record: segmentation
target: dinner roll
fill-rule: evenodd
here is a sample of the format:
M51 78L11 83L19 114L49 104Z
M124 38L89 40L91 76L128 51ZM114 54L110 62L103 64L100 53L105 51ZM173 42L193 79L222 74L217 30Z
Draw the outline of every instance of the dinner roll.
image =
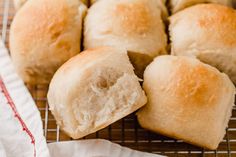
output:
M19 7L20 9L27 0L14 0L14 6L16 10L19 10ZM81 1L85 4L88 5L88 1L90 0L79 0Z
M144 105L146 102L146 97L139 83L138 78L133 72L133 68L125 51L120 49L117 49L106 47L91 49L85 51L69 60L61 67L59 69L54 76L50 84L48 95L48 100L50 108L59 126L70 136L75 139L80 138L103 128L133 112Z
M231 115L231 111L234 104L235 87L226 74L221 73L215 68L201 62L195 58L180 56L162 56L156 58L146 69L144 75L144 82L143 86L148 98L148 104L141 109L137 114L139 123L145 128L177 139L180 139L193 144L210 149L216 149L221 140L223 139L228 122Z
M10 49L13 61L18 72L25 82L31 84L39 83L40 84L48 83L56 70L66 61L73 56L79 53L80 51L82 20L85 14L86 8L82 3L77 0L29 0L17 13L11 26L10 33Z
M216 3L228 6L232 6L233 4L232 0L169 0L169 3L171 10L172 13L176 13L176 12L188 7L189 7L196 4L203 3Z
M230 8L221 5L215 4L200 4L177 13L170 18L170 33L172 50L172 54L177 55L182 55L195 56L204 62L216 67L221 71L229 75L229 76L234 83L236 83L236 11Z
M166 16L167 12L165 7L162 1L152 0L99 0L89 9L88 14L85 19L84 38L84 46L86 49L91 48L102 46L107 46L122 47L126 49L131 57L131 61L134 65L137 74L141 77L146 65L150 63L155 56L162 54L166 54L167 39L162 18L161 19L161 15Z

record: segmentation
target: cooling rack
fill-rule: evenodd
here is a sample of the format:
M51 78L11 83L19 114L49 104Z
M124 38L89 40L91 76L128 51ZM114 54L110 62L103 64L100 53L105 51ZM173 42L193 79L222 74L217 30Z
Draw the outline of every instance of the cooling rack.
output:
M211 151L207 150L187 144L180 140L176 140L159 135L145 130L140 127L137 121L135 114L132 114L102 130L88 136L83 139L99 138L106 139L111 141L133 149L149 152L160 154L173 157L236 157L236 108L234 105L232 116L230 120L228 128L226 130L226 135L216 151ZM34 86L28 86L28 90L29 89L36 103L41 114L44 129L44 133L48 143L49 142L72 140L72 139L65 135L56 124L54 119L49 110L47 102L46 96L48 85L39 85ZM15 13L12 0L0 0L0 34L7 48L9 47L8 39L9 37L9 30L13 17Z

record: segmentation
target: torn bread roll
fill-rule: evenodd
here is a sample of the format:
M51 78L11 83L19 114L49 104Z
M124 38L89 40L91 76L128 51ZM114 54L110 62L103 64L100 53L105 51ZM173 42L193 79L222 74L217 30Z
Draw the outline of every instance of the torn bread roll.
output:
M232 7L233 5L233 1L231 0L169 0L169 5L171 9L171 12L174 13L175 13L188 7L201 3L214 3L223 5L230 6Z
M85 19L84 36L84 45L85 49L98 47L101 46L108 46L121 47L125 48L128 52L135 69L136 74L141 78L145 68L152 60L155 57L162 54L166 54L167 38L164 25L162 18L163 17L167 16L167 12L163 2L158 0L99 0L89 9L88 14Z
M49 83L55 71L67 60L80 52L80 48L82 27L82 21L86 11L86 6L77 0L29 0L17 13L10 28L10 48L12 59L17 71L26 83L33 84L45 84Z
M188 8L170 17L170 28L169 26L171 43L172 48L171 53L174 55L180 55L195 56L202 61L213 66L217 68L228 75L235 84L236 82L236 12L234 9L224 6L216 4L201 4Z
M104 128L114 122L137 110L146 103L146 96L139 83L138 78L134 73L133 68L125 51L125 50L116 49L107 47L99 48L87 50L69 60L57 71L52 80L49 87L48 100L50 108L60 128L66 132L72 138L77 139Z
M205 64L194 58L181 56L159 56L146 69L144 75L144 82L143 86L148 98L148 102L137 114L139 123L145 128L155 132L163 134L170 137L183 140L189 143L210 149L216 149L218 145L223 139L228 122L231 116L231 112L234 104L235 87L226 74L221 73L215 68L209 65Z

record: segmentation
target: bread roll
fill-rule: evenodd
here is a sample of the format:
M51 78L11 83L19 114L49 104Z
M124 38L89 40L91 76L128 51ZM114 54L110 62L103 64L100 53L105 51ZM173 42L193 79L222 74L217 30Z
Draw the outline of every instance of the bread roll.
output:
M182 55L195 56L204 62L216 67L221 71L229 75L229 76L234 83L236 83L236 18L236 11L230 8L221 5L215 4L201 4L184 10L170 17L170 34L172 49L172 54L177 55Z
M163 21L161 17L167 14L166 9L162 1L152 0L100 0L93 5L92 5L88 12L85 20L84 37L84 46L86 49L91 48L102 46L108 46L121 47L126 48L128 52L135 67L136 72L141 78L146 65L150 63L155 56L162 54L166 54L167 38L165 33Z
M27 0L14 0L14 6L16 10L19 10ZM88 0L79 0L81 1L85 4L88 5Z
M172 13L175 13L183 9L191 6L194 5L201 3L215 3L224 5L228 6L232 6L233 4L232 0L170 0L169 3L171 10Z
M137 114L139 123L145 128L149 129L152 131L166 135L173 138L180 139L193 144L210 149L216 149L221 140L223 139L228 122L231 115L232 108L234 104L235 87L226 74L221 73L215 68L201 62L195 58L180 56L162 56L156 58L146 69L144 75L144 82L143 86L148 98L148 104L141 109Z
M134 74L133 69L126 52L123 50L115 49L107 47L92 49L85 51L66 62L55 74L50 84L48 95L48 101L52 112L58 124L68 135L75 139L80 138L103 128L133 112L144 105L146 102L146 97L139 83L137 76Z
M49 83L54 72L67 60L80 52L81 35L82 27L82 20L85 14L86 8L82 3L77 0L30 0L25 4L23 8L18 11L11 26L10 33L10 49L13 61L18 72L25 82L31 84L39 83L40 84Z

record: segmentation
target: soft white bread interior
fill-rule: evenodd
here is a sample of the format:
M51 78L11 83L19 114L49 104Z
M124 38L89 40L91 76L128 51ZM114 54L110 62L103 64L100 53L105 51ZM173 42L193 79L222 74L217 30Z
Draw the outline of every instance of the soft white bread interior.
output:
M162 17L166 17L167 13L166 8L163 1L157 0L100 0L91 6L85 19L84 36L84 45L85 49L98 47L101 46L112 46L120 48L121 47L125 48L128 51L135 68L137 74L141 77L146 65L150 63L155 56L163 54L166 54L167 38L163 21Z
M11 26L10 33L10 47L11 55L17 71L26 83L33 84L37 83L41 84L48 83L56 70L67 60L80 52L80 47L82 31L82 21L86 11L86 6L77 0L29 0L17 13Z
M181 11L170 17L170 28L169 26L172 51L171 53L175 55L182 55L195 56L204 62L216 67L221 71L229 75L229 76L234 83L236 83L236 11L233 9L222 5L214 4L200 4Z
M225 73L220 73L217 69L209 65L205 64L194 58L181 56L159 56L146 69L144 75L144 82L143 86L148 98L148 103L142 108L137 113L139 123L143 127L152 131L166 135L173 138L180 139L193 144L210 149L216 149L218 145L224 137L226 127L230 118L233 105L234 105L235 87L228 77Z
M213 3L229 6L231 6L232 8L233 2L232 0L169 0L169 5L171 9L171 12L174 13L178 12L179 11L184 9L185 8L201 3Z
M133 112L143 106L146 102L146 96L139 83L138 78L134 73L133 68L125 51L125 50L116 49L107 47L99 48L87 50L69 60L61 67L59 69L54 76L50 84L48 95L48 100L50 107L50 109L61 128L63 130L70 136L75 139L80 138L103 128Z

